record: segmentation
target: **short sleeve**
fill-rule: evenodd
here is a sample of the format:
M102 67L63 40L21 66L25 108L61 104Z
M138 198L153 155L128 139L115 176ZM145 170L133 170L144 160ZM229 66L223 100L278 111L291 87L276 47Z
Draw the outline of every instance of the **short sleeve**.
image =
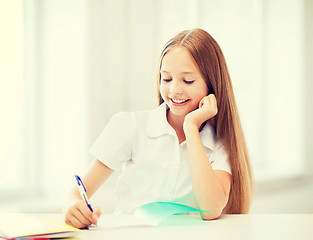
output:
M231 174L231 169L229 161L228 154L223 146L214 150L209 159L213 170L223 170Z
M104 163L108 167L114 170L118 170L122 168L123 163L124 163L131 159L132 139L134 130L132 122L132 117L130 113L119 113L114 115L106 126L90 149L90 153L97 159Z

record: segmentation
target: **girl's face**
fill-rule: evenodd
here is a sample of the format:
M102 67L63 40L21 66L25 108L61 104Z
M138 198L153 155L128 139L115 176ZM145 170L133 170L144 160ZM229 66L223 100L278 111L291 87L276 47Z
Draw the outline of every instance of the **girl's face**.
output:
M175 47L168 51L163 58L160 71L161 77L160 92L163 99L170 108L170 113L176 116L180 116L185 117L190 112L198 108L200 100L204 97L208 95L208 89L206 84L200 73L195 61L186 49L182 47Z

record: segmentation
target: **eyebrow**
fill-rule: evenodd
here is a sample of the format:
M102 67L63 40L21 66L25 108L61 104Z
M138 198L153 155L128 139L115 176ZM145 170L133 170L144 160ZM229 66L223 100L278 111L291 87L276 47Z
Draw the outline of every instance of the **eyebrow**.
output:
M179 74L198 74L195 72L187 71L186 72L182 72ZM160 73L165 73L170 74L170 72L165 70L161 70Z

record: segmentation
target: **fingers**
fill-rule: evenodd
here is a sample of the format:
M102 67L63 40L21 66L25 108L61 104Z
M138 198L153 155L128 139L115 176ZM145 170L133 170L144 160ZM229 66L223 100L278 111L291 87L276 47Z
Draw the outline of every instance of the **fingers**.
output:
M93 217L92 215L93 221L92 223L96 225L98 220L101 215L101 212L99 208L98 207L94 207L93 210L94 210L93 213Z
M218 110L217 106L217 102L216 98L214 94L210 94L210 95L203 97L201 101L199 103L199 108L204 107L205 107L209 110L211 114L209 115L215 116L217 114Z
M210 94L209 96L208 94L208 99L210 103L211 109L214 117L218 112L217 101L217 100L214 94Z
M206 98L209 96L204 96L206 97L203 97L199 103L199 108L201 108L208 99Z
M94 212L91 212L84 201L83 200L79 200L73 205L69 208L65 216L65 222L68 224L78 228L84 228L92 224L97 224L98 219L101 215L101 210L97 207L93 207Z
M217 103L216 96L214 94L210 94L207 96L210 101L216 103Z
M86 228L88 225L89 224L85 224L80 221L76 216L72 215L67 215L65 221L65 223L73 226L77 228Z
M199 108L192 111L186 115L184 122L184 128L188 129L188 126L194 125L199 129L201 125L201 124L215 116L218 113L217 102L216 98L214 94L210 94L210 95L203 97L199 103Z

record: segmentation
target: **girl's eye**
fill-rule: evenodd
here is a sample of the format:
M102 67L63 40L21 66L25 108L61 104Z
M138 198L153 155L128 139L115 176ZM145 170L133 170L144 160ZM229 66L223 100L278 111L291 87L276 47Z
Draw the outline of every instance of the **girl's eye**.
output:
M165 78L161 79L165 82L169 82L173 79L163 79Z
M193 80L189 81L185 80L183 81L187 84L191 84L195 81Z

